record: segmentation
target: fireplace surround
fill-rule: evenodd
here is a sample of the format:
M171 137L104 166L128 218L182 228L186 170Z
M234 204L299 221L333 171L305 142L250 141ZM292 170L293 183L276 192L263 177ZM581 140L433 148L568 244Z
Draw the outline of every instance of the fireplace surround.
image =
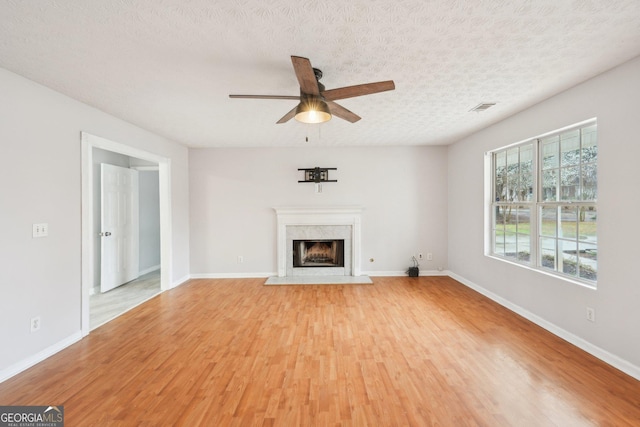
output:
M360 254L361 216L362 208L358 207L278 207L274 208L277 218L277 257L278 277L305 276L360 276ZM343 240L344 266L304 267L294 267L294 240L312 240L316 241Z

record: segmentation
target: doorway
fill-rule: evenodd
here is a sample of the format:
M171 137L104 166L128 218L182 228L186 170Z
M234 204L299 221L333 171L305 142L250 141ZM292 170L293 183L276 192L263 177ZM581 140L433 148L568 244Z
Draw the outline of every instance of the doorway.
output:
M95 292L96 275L99 270L99 252L96 248L96 243L99 244L99 226L95 220L96 198L100 198L99 191L95 191L96 181L94 170L94 153L98 149L115 156L128 157L137 160L139 165L135 169L144 170L157 170L159 218L159 238L160 254L159 269L155 268L142 272L139 282L144 282L142 288L149 288L149 281L159 281L160 292L169 288L171 274L170 249L171 234L170 183L170 160L166 158L83 132L82 137L82 310L81 327L83 336L87 335L93 327L97 326L91 319L91 297Z
M98 236L94 240L94 281L90 294L90 330L94 329L111 320L161 292L160 243L159 164L93 147L94 202L93 207L93 223Z

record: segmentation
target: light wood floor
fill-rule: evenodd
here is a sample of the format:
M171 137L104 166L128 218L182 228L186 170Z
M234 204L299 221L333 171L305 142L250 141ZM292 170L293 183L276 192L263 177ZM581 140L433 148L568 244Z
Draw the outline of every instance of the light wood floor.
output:
M97 293L90 296L90 329L92 330L100 326L134 307L161 292L161 281L160 270L156 270L140 277L130 282L120 286L105 293Z
M264 279L195 280L157 296L98 329L78 343L0 385L0 405L64 405L66 426L126 425L247 426L255 425L382 426L640 426L640 383L447 277L395 278L374 278L374 285L263 286Z

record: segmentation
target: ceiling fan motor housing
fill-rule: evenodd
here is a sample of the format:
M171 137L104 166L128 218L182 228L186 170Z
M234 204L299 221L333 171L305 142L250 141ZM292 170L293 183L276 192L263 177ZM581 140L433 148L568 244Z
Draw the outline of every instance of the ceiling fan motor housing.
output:
M317 68L313 68L313 71L316 78L316 80L318 84L318 88L319 92L323 92L325 91L325 87L321 82L320 84L320 80L323 76L323 72L319 69Z

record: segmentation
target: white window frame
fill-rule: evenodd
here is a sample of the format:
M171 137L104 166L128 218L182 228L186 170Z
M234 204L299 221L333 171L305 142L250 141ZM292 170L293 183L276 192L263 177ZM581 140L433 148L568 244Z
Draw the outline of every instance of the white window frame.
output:
M588 212L592 210L597 217L597 192L594 200L561 200L561 173L556 174L556 200L543 200L543 141L556 135L564 135L572 131L597 125L597 119L593 118L582 122L488 152L487 156L488 176L487 224L486 255L575 283L595 288L597 284L597 267L595 280L591 280L580 276L580 263L576 261L576 275L563 273L563 263L562 251L557 246L563 242L569 242L576 247L576 260L580 259L578 250L586 243L580 238L579 227L580 222L577 221L575 237L564 237L560 231L562 207L575 207L577 215L581 214L580 207ZM533 173L531 178L533 190L524 200L496 200L496 154L528 146L533 145L532 168ZM529 260L523 258L519 247L520 237L518 233L519 224L516 220L515 231L515 243L510 245L515 248L513 256L507 255L507 239L503 240L504 246L503 253L496 252L497 207L506 207L517 208L527 208L529 215ZM542 209L557 208L555 224L556 230L553 236L542 235ZM543 240L555 242L554 269L542 265L543 260L541 255L544 251L542 247ZM583 189L582 173L580 173L578 188ZM583 162L581 156L578 166L584 166L588 162ZM594 246L597 254L597 236L594 243L588 244ZM582 149L582 133L579 145ZM561 171L562 167L558 164L557 171ZM506 225L502 232L507 234ZM521 157L517 161L521 165Z

